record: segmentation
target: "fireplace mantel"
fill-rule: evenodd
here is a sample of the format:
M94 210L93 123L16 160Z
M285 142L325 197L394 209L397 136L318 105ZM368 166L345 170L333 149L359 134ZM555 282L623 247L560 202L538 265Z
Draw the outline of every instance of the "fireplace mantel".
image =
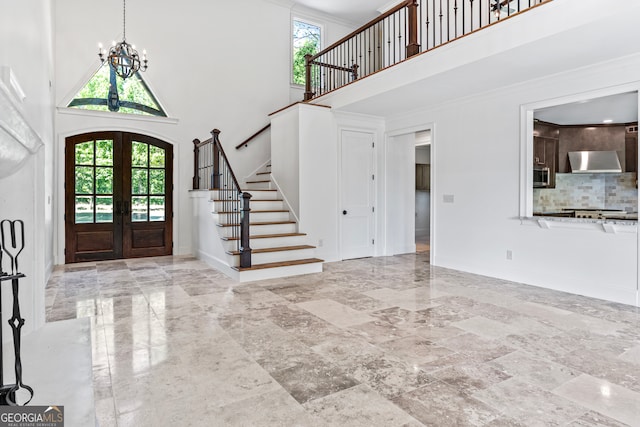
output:
M18 170L23 163L30 155L35 154L43 144L42 139L29 124L25 118L22 106L24 95L10 68L0 66L0 179L9 176Z

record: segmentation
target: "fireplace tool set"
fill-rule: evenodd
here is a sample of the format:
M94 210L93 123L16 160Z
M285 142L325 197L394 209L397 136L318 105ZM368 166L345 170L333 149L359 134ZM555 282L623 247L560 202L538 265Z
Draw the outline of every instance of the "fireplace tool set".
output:
M21 351L21 329L26 321L20 315L19 294L19 279L27 277L19 271L18 263L19 257L24 248L24 223L20 220L2 220L0 226L0 321L2 317L2 283L11 280L13 300L12 316L8 321L12 330L15 361L15 384L4 384L4 368L3 339L2 328L0 322L0 405L6 405L15 406L19 405L16 394L21 388L29 394L28 400L21 404L26 405L33 398L34 392L31 387L23 383L22 376ZM8 259L9 269L6 273L3 269L3 253Z

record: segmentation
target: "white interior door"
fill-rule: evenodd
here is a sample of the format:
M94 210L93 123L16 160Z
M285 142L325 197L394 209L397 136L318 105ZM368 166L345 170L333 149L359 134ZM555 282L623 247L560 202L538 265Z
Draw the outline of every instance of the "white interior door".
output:
M374 133L343 131L341 149L341 240L341 253L343 259L348 259L374 256L374 184L375 180L374 171Z

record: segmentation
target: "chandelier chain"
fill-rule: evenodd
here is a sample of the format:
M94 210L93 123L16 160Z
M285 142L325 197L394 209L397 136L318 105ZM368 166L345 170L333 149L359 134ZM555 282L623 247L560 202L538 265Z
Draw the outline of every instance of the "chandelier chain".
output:
M126 0L123 0L123 41L126 41Z

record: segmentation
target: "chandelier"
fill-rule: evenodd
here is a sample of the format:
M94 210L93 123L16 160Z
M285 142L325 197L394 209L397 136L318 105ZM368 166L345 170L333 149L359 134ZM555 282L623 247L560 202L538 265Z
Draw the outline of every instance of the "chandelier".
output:
M141 58L134 46L126 42L126 0L123 0L123 39L120 43L113 42L107 53L100 43L98 55L103 64L107 62L116 73L124 79L127 79L139 71L147 71L148 62L145 49Z

